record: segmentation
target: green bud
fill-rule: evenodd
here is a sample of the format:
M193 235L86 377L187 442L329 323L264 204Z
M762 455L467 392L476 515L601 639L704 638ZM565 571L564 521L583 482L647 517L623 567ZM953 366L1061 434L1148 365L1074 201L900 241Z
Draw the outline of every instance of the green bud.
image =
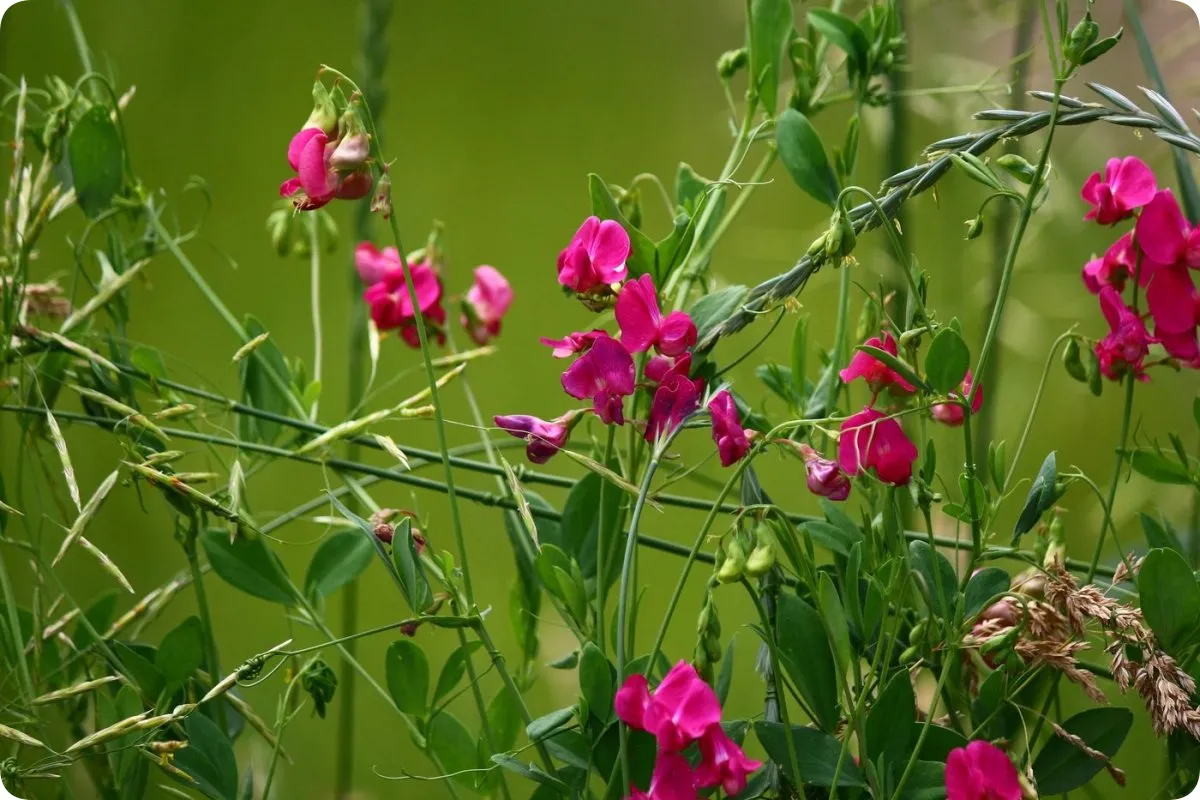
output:
M921 658L921 652L919 647L915 646L910 646L903 651L900 655L899 660L902 665L907 665L915 663Z
M338 680L335 671L321 659L317 659L308 666L300 677L302 687L310 696L313 702L315 711L319 717L324 718L327 704L331 701L337 688Z
M772 569L776 562L776 554L773 539L760 539L747 559L745 567L745 574L750 577L761 577Z
M1064 54L1071 63L1080 64L1082 57L1086 50L1094 44L1099 37L1100 31L1099 25L1093 20L1089 10L1083 19L1077 24L1068 37L1063 48Z
M995 164L1021 182L1027 185L1032 184L1036 173L1036 168L1026 159L1016 153L1008 153L1000 156L996 159Z
M967 226L966 240L973 240L979 237L984 232L984 222L982 214L968 221Z
M319 128L329 135L337 131L338 115L335 103L328 90L321 81L316 81L313 88L313 110L303 126L305 128Z
M748 52L746 48L740 48L725 52L719 58L717 64L718 73L721 79L728 81L741 69L748 63Z
M1064 561L1066 550L1066 539L1064 527L1061 516L1052 512L1051 520L1047 528L1047 548L1043 560L1043 567L1048 569Z
M730 538L724 549L725 557L724 561L717 573L717 580L725 584L737 582L743 577L746 561L746 556L738 537L734 536Z
M1078 62L1080 66L1088 64L1095 60L1113 48L1120 40L1123 34L1123 29L1119 29L1116 34L1101 40L1092 45L1085 50L1080 57Z
M288 256L291 250L291 237L292 215L291 210L279 209L269 215L267 221L267 228L273 246L280 257Z
M839 207L830 218L830 226L825 244L825 254L828 259L836 263L853 252L856 245L856 235L852 223Z
M826 248L826 243L829 237L828 231L813 241L807 251L807 256L815 259L823 255Z
M1080 347L1077 339L1070 337L1063 352L1062 361L1067 373L1074 379L1082 383L1089 383L1089 377L1082 360Z
M1083 352L1084 364L1084 368L1089 388L1094 396L1101 396L1103 389L1103 376L1100 370L1099 360L1094 351L1090 348Z

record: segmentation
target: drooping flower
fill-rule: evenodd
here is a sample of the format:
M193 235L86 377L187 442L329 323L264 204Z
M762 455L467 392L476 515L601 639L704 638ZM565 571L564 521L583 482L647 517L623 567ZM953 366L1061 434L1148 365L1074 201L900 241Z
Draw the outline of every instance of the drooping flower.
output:
M379 330L398 329L402 338L412 347L419 347L419 337L416 327L416 316L402 268L398 266L384 274L383 278L366 289L364 299L369 304L372 318ZM439 342L444 341L445 310L441 305L443 291L440 278L435 268L426 261L409 265L419 309L426 322L436 328L434 332Z
M625 279L627 272L625 263L629 255L631 247L629 236L621 224L613 220L601 221L598 217L592 216L587 218L575 234L570 243L559 255L557 265L559 283L578 293L585 293L601 287L619 283Z
M1091 175L1082 187L1081 197L1094 207L1084 216L1088 220L1095 220L1102 225L1110 225L1132 216L1133 210L1150 202L1157 188L1154 174L1148 166L1138 158L1130 156L1122 159L1114 158L1108 160L1104 177L1098 172Z
M364 241L357 245L355 251L355 266L359 276L365 285L370 286L383 280L388 272L400 267L399 253L395 247L386 247L382 252L371 243Z
M848 497L851 490L851 482L848 475L841 469L836 461L827 459L807 444L800 444L797 448L805 463L807 488L813 493L835 501L843 501Z
M645 439L650 442L655 442L662 436L674 430L692 413L698 408L704 384L700 379L693 380L689 376L691 358L688 353L678 358L670 368L651 379L657 381L658 385L653 396L645 433Z
M597 338L608 336L607 332L597 329L583 332L575 332L568 334L563 339L552 339L544 336L539 339L540 343L553 348L552 355L556 358L565 358L577 353L587 352Z
M750 448L750 439L741 423L740 415L733 397L728 391L722 390L715 394L708 405L712 421L712 435L717 448L722 466L729 467L744 457Z
M965 415L962 405L956 402L934 404L931 409L931 415L934 420L951 427L956 427L963 424ZM956 400L962 400L970 396L973 386L973 378L969 370L957 391L949 394L950 398ZM983 388L982 383L975 391L975 395L971 399L971 409L973 414L978 413L983 406Z
M575 420L584 412L572 410L550 421L527 415L498 415L494 417L495 424L509 434L527 442L526 454L529 461L536 464L544 463L557 453L566 443Z
M643 792L635 786L630 787L631 794L627 800L697 800L695 776L687 759L677 753L658 753L648 792Z
M873 468L880 481L897 486L906 485L911 479L913 463L918 456L917 448L907 437L899 423L878 410L868 407L846 419L842 424L839 441L838 464L845 473L852 476L862 474Z
M626 282L622 287L616 301L615 316L621 331L621 341L631 353L645 352L653 346L662 355L675 357L681 354L696 343L697 329L689 315L681 311L672 311L664 317L661 312L652 278L647 274L637 279Z
M630 675L617 693L614 700L615 710L621 721L633 728L649 732L656 737L660 752L677 753L699 738L714 724L719 724L721 711L718 699L712 688L701 679L691 664L680 660L668 673L653 693L649 692L645 676L640 674Z
M965 747L951 750L946 762L945 779L947 800L1021 800L1022 794L1019 776L1016 767L1003 751L986 741L974 740Z
M502 320L514 300L514 293L508 281L498 270L491 266L478 266L474 271L474 281L466 295L461 322L471 338L477 345L483 345L499 334Z
M1180 265L1200 269L1200 229L1190 226L1169 188L1156 193L1142 210L1135 227L1136 244L1150 264L1143 264L1142 270L1152 272L1159 266Z
M334 165L332 159L341 142L331 139L324 129L313 127L306 127L293 136L288 148L288 161L298 176L284 181L280 187L280 196L290 198L298 211L311 210L322 207L335 198L344 199L358 199L370 193L373 183L369 169L364 163L348 170L340 169Z
M1091 293L1096 294L1105 286L1111 286L1119 291L1123 291L1127 280L1136 270L1136 258L1133 246L1133 232L1128 232L1111 245L1102 257L1090 260L1082 268L1082 278L1085 285ZM1149 278L1148 273L1140 277L1143 285Z
M848 366L838 373L842 381L848 383L857 378L863 378L872 392L877 394L887 388L894 387L902 392L911 394L917 390L894 370L883 362L866 352L860 350L855 352ZM867 340L864 344L878 348L894 356L898 354L897 342L891 333L884 332L882 338L874 337Z
M763 766L762 762L748 758L739 746L725 732L719 723L709 727L699 741L699 747L702 758L695 775L697 785L704 788L720 785L727 796L733 797L739 794L745 789L748 776Z
M1150 338L1143 321L1136 311L1126 305L1117 291L1107 286L1099 295L1101 309L1110 327L1110 333L1096 345L1095 350L1103 374L1111 380L1120 380L1130 369L1140 381L1149 379L1145 374L1143 363L1148 353Z
M624 425L623 398L633 393L635 386L635 370L631 354L616 340L607 335L596 338L591 348L571 365L563 374L561 381L564 390L570 395L578 399L592 399L595 413L606 424Z

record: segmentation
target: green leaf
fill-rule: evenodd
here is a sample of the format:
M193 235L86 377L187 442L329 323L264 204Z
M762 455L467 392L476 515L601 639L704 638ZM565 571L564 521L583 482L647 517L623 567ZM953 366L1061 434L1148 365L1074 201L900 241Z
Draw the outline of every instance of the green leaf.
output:
M914 722L916 718L916 700L907 670L898 670L887 684L868 714L865 727L868 758L874 763L880 763L881 758L884 766L895 765L902 770L907 755Z
M272 377L271 372L287 386L292 384L291 374L285 358L272 339L266 338L250 355L239 362L243 402L257 409L280 415L288 415L292 408L287 396ZM282 429L278 423L241 413L238 417L239 436L244 439L270 444L276 440ZM266 333L266 329L254 316L246 315L244 322L244 328L249 340Z
M411 533L411 518L405 517L395 526L392 547L392 562L410 609L416 614L422 613L432 602L432 593L421 562L416 550L416 546Z
M150 659L145 657L127 643L116 641L111 641L110 646L121 661L125 673L137 687L146 701L153 703L161 693L165 685L164 677L154 662L157 661L157 655L153 654Z
M164 636L156 654L156 665L168 687L172 687L181 684L188 679L200 668L204 661L204 633L201 621L195 615L186 619Z
M1139 513L1139 519L1148 545L1152 548L1164 548L1173 550L1180 553L1184 552L1182 543L1173 529L1144 513Z
M654 277L656 286L662 286L673 272L682 265L692 244L695 232L694 218L681 212L674 217L672 233L656 244Z
M584 645L581 653L579 667L579 681L581 693L590 714L602 722L606 722L612 717L615 686L615 673L609 661L592 641Z
M710 182L697 174L689 164L681 162L677 169L675 181L675 201L677 205L685 209L695 216Z
M385 656L385 671L387 687L394 702L401 712L423 718L429 710L428 700L430 675L428 661L421 647L409 639L398 639L389 646Z
M236 800L238 787L238 773L236 761L231 743L222 731L203 714L194 713L187 716L184 724L188 745L173 756L173 764L196 780L195 786L209 797L219 800Z
M1084 785L1104 767L1104 763L1092 757L1061 737L1056 735L1050 737L1034 760L1033 771L1040 795L1048 797L1071 791ZM1067 732L1083 739L1087 745L1111 758L1117 752L1130 730L1133 720L1133 712L1124 708L1103 707L1089 709L1066 720L1062 725Z
M451 780L468 790L476 791L476 783L481 774L468 771L479 769L483 766L479 760L475 740L459 720L447 711L440 711L433 716L428 726L427 745L442 771L453 776Z
M1013 541L1014 546L1022 535L1033 529L1043 514L1052 507L1056 499L1055 483L1057 478L1056 451L1051 451L1044 461L1027 495L1026 501L1014 528Z
M702 342L710 333L740 310L741 305L749 290L746 286L736 285L700 297L689 310L689 314L697 328L697 340Z
M548 713L532 721L526 728L526 734L529 739L534 742L542 740L556 732L574 719L576 710L574 706L568 706Z
M752 0L749 11L748 50L750 80L758 91L759 98L769 115L773 116L777 107L781 64L795 24L790 0Z
M523 728L521 717L519 698L505 686L502 686L487 707L487 718L496 748L501 751L512 750Z
M1137 581L1144 616L1163 648L1169 653L1177 655L1193 640L1200 620L1200 588L1189 565L1177 551L1158 548L1150 551L1144 559Z
M951 728L930 724L917 757L923 760L944 763L953 749L962 748L968 746L968 740L961 734ZM925 726L925 722L914 722L912 726L911 741L916 742Z
M68 160L80 208L89 219L95 219L112 206L113 199L123 186L124 150L119 132L110 118L110 109L97 105L84 112L71 128L68 141Z
M1177 485L1190 485L1194 483L1193 477L1189 468L1178 462L1168 458L1155 450L1147 448L1139 448L1125 453L1133 470L1157 483Z
M724 653L714 688L721 705L724 706L729 696L733 680L735 657L734 648L735 636L731 636Z
M482 644L477 641L470 641L450 654L445 663L439 675L432 701L432 706L437 706L441 700L451 693L462 679L466 671L466 661Z
M950 328L943 328L931 341L924 362L927 382L936 391L942 394L947 394L958 390L966 375L970 361L969 349L960 335Z
M754 723L754 730L767 755L793 783L802 778L804 785L830 787L837 773L839 787L853 788L866 786L861 772L851 757L847 756L842 762L839 775L837 767L842 751L841 743L831 735L805 726L791 725L791 738L793 743L795 759L800 772L799 779L793 772L792 755L787 746L787 737L782 723L760 721Z
M228 531L214 529L205 531L201 536L201 542L213 571L229 584L250 595L285 605L291 605L295 599L285 570L278 558L267 546L263 537L240 536L230 543Z
M789 108L779 115L776 127L776 135L779 157L794 181L803 191L815 199L831 207L835 204L839 191L837 179L831 167L820 137L806 116L797 110Z
M327 597L362 574L374 558L376 551L374 545L359 532L351 531L336 531L324 539L314 553L305 578L305 593L311 597Z
M812 538L813 543L829 550L842 556L848 556L850 549L858 542L863 540L861 534L852 537L844 530L835 525L817 520L803 523L800 527Z
M794 382L792 370L775 363L766 363L758 366L755 371L756 375L767 388L790 406L796 406L800 398L797 388Z
M1010 588L1010 577L1006 571L997 567L986 567L973 574L969 581L965 591L965 602L964 617L969 619L982 610L987 602Z
M829 634L832 648L839 671L844 675L849 666L852 655L849 630L840 596L828 572L820 572L819 583L820 612Z
M911 542L909 548L913 571L918 574L928 594L932 613L944 619L952 619L957 597L958 584L953 566L941 553L931 549L928 543L919 540Z
M800 315L794 328L791 346L791 372L793 383L799 396L804 393L806 370L808 315Z
M840 13L826 9L813 9L808 12L809 24L846 53L849 61L851 81L857 75L865 74L868 67L870 44L865 33L852 19Z
M561 534L560 547L579 564L585 581L594 580L597 575L597 547L600 519L602 515L606 528L604 539L607 545L606 559L608 567L605 586L611 586L619 575L620 565L619 552L624 538L616 535L616 525L624 493L614 485L603 486L607 481L598 473L589 471L572 489L564 502L560 526ZM603 487L604 505L602 511L600 500ZM614 462L608 465L610 469L617 469L618 465Z
M569 787L560 780L550 775L532 761L526 762L506 753L498 753L491 756L491 761L504 769L555 790L561 794L551 794L552 797L567 796L570 792Z
M916 761L908 780L898 800L943 800L947 796L944 773L945 767L944 763L933 761Z
M812 606L789 591L780 592L777 613L777 631L779 655L785 670L816 716L815 722L826 732L834 733L839 720L839 710L835 664L828 637L820 615Z
M616 220L628 233L631 243L631 251L626 263L630 278L653 272L656 261L656 246L642 231L631 224L622 214L605 181L597 174L591 172L588 176L589 193L591 200L593 214L603 220Z

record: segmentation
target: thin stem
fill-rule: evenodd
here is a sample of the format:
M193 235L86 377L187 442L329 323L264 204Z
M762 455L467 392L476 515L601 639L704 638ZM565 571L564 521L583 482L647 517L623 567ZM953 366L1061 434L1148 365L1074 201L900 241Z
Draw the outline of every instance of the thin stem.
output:
M1125 451L1131 424L1134 390L1137 379L1131 370L1125 377L1125 391L1121 425L1118 441L1116 463L1110 484L1104 511L1104 519L1096 543L1086 576L1086 582L1090 583L1095 576L1109 527L1113 525L1112 516L1114 503L1124 469Z
M606 654L606 641L605 608L608 583L608 543L606 533L605 507L609 481L603 479L600 483L599 504L597 514L596 585L596 602L595 615L596 633L595 640L602 654ZM607 468L613 457L617 426L611 424L608 428L603 464Z
M466 669L468 682L480 716L481 731L485 742L489 750L493 753L499 752L488 716L488 708L479 684L479 677L475 668L468 647L468 640L465 631L460 628L456 630L460 647L465 655L464 662ZM505 775L501 769L499 777L499 783L502 795L508 800L512 798ZM482 621L477 621L476 628L483 628ZM519 692L515 697L520 698ZM506 686L506 691L511 690Z
M321 300L320 283L320 243L318 218L310 215L307 219L311 228L310 287L310 299L311 321L314 339L314 347L312 380L320 385L322 375L322 329L320 305ZM315 421L318 415L319 397L313 401L309 416Z
M275 740L271 759L263 789L262 797L268 800L271 796L271 789L279 760L282 747L282 737L287 724L295 715L288 712L294 688L302 682L297 674L288 683L279 706L274 734Z
M223 677L211 614L197 552L197 539L199 532L199 514L193 513L188 524L188 529L184 535L183 545L196 597L199 616L205 636L206 657L209 672L212 676L214 685L220 682ZM224 703L215 703L215 710L218 725L222 731L228 731Z
M1031 430L1036 411L1040 404L1049 373L1058 349L1061 343L1075 335L1072 330L1060 335L1052 345L1047 357L1039 383L1035 392L1029 413L1016 449L1013 454L1009 470L1004 480L1004 486L998 488L1002 491L1010 485Z
M62 6L72 32L73 37L77 52L80 58L83 72L89 74L94 72L90 49L87 43L85 35L72 0L59 0Z

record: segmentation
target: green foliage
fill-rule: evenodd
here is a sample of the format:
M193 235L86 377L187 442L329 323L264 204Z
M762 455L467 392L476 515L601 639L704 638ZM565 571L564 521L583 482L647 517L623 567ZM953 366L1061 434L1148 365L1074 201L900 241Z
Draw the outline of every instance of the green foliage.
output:
M80 207L89 218L94 220L111 208L114 199L124 185L125 149L117 128L110 118L111 109L97 105L85 111L72 126L68 142L68 160L73 184Z
M776 127L776 141L780 159L793 180L807 195L833 208L839 192L838 182L818 133L805 115L794 109L787 109L779 117Z

